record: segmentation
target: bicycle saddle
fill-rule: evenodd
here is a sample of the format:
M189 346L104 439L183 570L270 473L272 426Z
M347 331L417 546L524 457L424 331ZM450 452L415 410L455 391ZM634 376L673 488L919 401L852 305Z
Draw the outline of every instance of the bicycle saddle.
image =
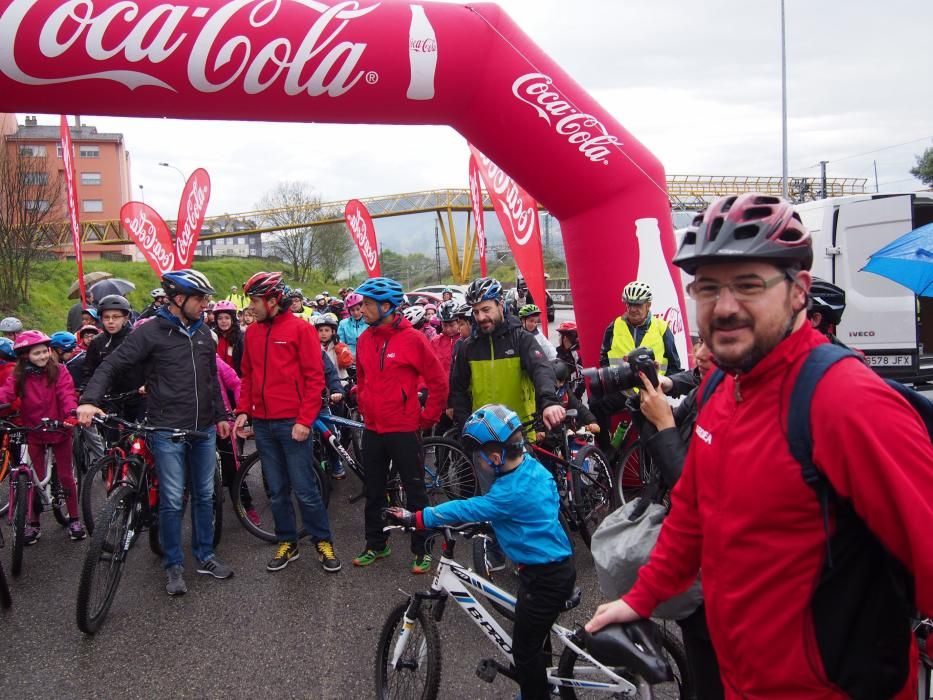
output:
M623 667L641 676L650 684L672 681L673 676L670 666L664 658L661 645L657 638L656 627L649 620L641 620L629 623L608 625L594 634L581 630L579 634L587 651L597 660L610 667Z

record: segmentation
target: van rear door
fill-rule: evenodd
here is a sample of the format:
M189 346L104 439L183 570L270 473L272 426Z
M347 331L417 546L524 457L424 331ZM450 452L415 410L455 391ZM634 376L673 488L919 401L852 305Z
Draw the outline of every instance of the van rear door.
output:
M884 376L899 378L916 376L918 367L917 301L915 295L905 287L873 273L860 271L872 254L898 237L912 230L912 196L900 195L840 204L833 236L834 282L846 290L846 310L836 334L845 344L862 349L870 364Z

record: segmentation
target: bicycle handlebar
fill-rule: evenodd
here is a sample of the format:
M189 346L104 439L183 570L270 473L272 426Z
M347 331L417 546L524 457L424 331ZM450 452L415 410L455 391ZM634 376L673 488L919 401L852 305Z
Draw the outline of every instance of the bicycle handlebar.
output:
M110 426L117 425L130 429L131 431L151 434L161 432L167 432L172 433L172 439L179 440L183 439L202 440L208 439L210 435L202 431L168 427L151 426L141 423L126 420L115 414L106 414L104 415L97 415L92 418L93 421L104 426Z
M489 529L489 524L484 522L474 522L455 525L449 525L419 530L419 532L443 532L445 531L462 536L466 539L470 539L479 535L488 533ZM393 530L401 530L408 533L415 532L416 528L410 527L400 524L391 524L383 527L383 532L389 532Z
M61 431L66 427L64 422L50 419L43 419L35 426L26 426L18 425L4 419L0 419L0 431L10 433L47 432Z

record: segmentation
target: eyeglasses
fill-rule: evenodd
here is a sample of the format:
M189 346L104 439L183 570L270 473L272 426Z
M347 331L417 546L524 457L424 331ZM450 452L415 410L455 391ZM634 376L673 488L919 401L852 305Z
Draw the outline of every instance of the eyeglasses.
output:
M766 290L786 280L790 279L786 272L767 280L757 275L746 275L727 283L721 283L705 280L692 282L687 286L686 290L690 297L699 303L713 303L719 299L723 288L728 288L733 297L739 302L751 301L762 295Z

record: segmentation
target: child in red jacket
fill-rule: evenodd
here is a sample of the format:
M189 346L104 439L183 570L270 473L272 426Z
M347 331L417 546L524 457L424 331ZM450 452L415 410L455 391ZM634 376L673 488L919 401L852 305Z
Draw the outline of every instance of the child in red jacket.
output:
M44 418L62 422L68 421L77 406L75 388L70 373L62 368L50 353L50 338L40 331L31 330L20 333L14 345L17 360L14 371L0 388L0 403L8 404L19 403L19 423L25 426L36 426ZM76 486L73 470L71 428L59 431L30 433L27 441L30 458L40 478L44 478L45 448L50 444L54 452L56 473L65 495L69 516L68 532L72 540L83 540L86 536L84 526L76 516L78 512ZM40 538L39 513L33 511L24 535L25 544L34 544Z

